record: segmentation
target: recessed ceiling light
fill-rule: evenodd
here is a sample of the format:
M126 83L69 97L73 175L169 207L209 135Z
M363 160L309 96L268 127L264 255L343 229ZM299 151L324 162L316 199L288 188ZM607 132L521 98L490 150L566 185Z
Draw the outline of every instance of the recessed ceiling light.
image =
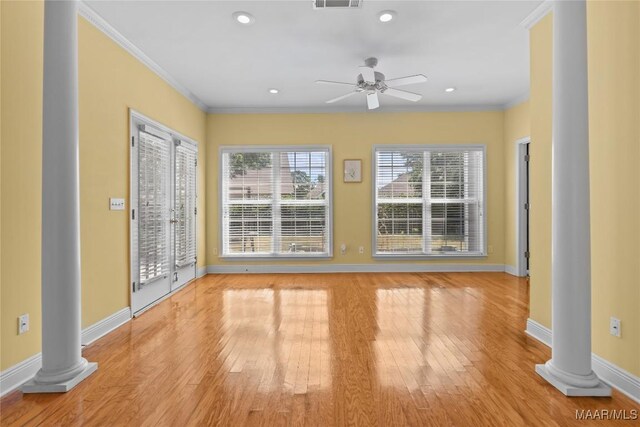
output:
M457 89L454 87L448 87L450 88L446 88L445 91L446 92L450 93L455 91Z
M274 94L278 94L279 92L279 90L274 88L272 88L268 90L269 93Z
M254 23L255 22L255 18L250 14L246 12L239 11L232 14L233 18L239 23L245 25L249 25Z
M379 20L384 23L391 21L395 16L397 12L390 10L381 11L378 15Z

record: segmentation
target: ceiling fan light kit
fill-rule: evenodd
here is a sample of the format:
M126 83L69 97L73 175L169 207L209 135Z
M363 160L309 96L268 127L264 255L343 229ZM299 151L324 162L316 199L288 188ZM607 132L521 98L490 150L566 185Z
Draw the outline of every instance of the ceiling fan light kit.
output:
M394 87L426 82L427 78L421 74L387 80L384 74L374 70L378 63L377 58L371 58L365 59L365 65L359 67L359 73L356 78L356 83L339 82L323 80L316 81L316 83L322 84L350 86L354 89L349 93L326 101L326 103L334 103L359 93L366 92L367 106L369 110L377 109L380 105L378 97L379 93L409 101L416 102L423 97L419 94L397 89Z

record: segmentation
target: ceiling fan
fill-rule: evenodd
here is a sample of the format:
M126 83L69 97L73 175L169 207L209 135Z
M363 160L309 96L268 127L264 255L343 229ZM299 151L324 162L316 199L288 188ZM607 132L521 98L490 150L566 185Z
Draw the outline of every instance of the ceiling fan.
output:
M359 93L365 92L367 96L367 104L369 110L379 108L378 92L379 93L414 102L418 101L423 97L416 93L395 89L395 87L418 83L426 82L427 78L421 74L386 80L384 74L374 70L378 62L377 58L372 58L365 59L365 65L359 67L360 74L357 76L355 84L351 83L322 80L317 80L316 83L321 84L340 85L353 86L353 91L333 99L326 101L326 103L333 103L344 99Z

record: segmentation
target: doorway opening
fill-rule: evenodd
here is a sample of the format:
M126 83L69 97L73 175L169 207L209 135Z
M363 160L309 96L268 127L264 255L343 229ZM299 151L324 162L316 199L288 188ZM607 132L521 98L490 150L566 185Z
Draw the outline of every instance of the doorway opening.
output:
M529 245L530 215L529 179L530 169L530 137L526 137L516 141L516 160L517 164L516 175L516 239L517 263L516 267L518 276L525 277L529 275L530 265L530 249Z

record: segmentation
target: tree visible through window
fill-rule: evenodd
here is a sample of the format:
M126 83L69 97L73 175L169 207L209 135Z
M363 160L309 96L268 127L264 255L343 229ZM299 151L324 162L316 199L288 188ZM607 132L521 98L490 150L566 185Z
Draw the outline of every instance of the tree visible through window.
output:
M375 201L375 227L376 255L406 254L411 255L463 255L484 253L483 183L483 151L482 147L464 148L432 148L422 146L388 150L376 148L375 157L376 190Z
M328 181L329 171L329 150L312 150L296 147L289 149L268 149L252 152L235 152L231 149L222 152L223 239L223 256L328 256L330 252L330 198Z

